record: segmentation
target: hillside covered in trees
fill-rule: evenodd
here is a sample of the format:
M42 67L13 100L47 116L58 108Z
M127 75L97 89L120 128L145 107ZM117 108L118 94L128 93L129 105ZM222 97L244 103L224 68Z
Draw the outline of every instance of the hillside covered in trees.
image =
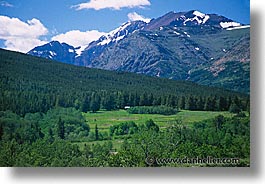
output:
M164 105L180 109L197 110L212 110L210 111L228 110L233 104L239 108L245 110L249 107L249 96L212 87L202 86L189 82L183 81L179 81L150 77L130 73L106 71L73 66L59 63L48 60L8 51L0 50L0 81L1 85L0 100L0 110L10 110L20 115L24 115L29 112L47 112L50 108L58 106L63 107L74 107L84 112L92 111L95 112L101 109L111 110L116 109L122 109L126 106L155 106Z
M149 158L171 158L199 157L238 158L242 161L236 165L226 164L220 166L249 166L249 151L250 145L249 126L249 115L245 112L249 110L249 96L217 88L202 86L187 81L177 81L121 72L116 72L73 66L10 51L0 50L0 166L88 166L92 167L107 166L115 167L152 166L184 166L177 163L167 163L145 162ZM228 113L227 116L220 115L203 121L196 119L189 123L184 119L177 119L177 114L184 110L197 113L197 111L212 111ZM101 122L94 117L113 111L118 114L121 110L129 114L124 117L109 117L105 122ZM154 114L163 114L164 119L171 115L173 119L163 122L162 126L149 117L155 118ZM135 114L149 118L142 123L128 118L130 114ZM114 144L116 140L121 143L118 151ZM128 111L124 111L125 106L132 107ZM107 129L102 130L102 124L107 125ZM97 143L90 144L93 140ZM203 164L199 166L209 166Z

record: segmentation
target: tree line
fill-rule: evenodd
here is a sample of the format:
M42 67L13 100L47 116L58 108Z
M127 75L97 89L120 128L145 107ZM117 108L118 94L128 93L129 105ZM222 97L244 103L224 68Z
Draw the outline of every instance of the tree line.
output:
M182 81L177 81L134 74L130 73L106 71L73 66L44 59L7 51L0 50L0 109L1 111L10 110L18 114L23 116L27 113L42 112L46 112L50 109L56 107L73 107L84 112L95 112L101 109L111 110L118 109L122 109L126 106L166 106L179 109L196 110L211 110L216 111L228 110L232 104L237 106L242 110L247 110L249 107L249 96L244 94L237 93L218 88L202 86L190 82Z

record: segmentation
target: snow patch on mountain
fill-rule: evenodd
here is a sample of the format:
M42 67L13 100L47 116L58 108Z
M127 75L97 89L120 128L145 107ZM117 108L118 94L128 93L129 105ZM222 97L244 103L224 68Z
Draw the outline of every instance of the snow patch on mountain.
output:
M191 36L186 32L184 32L185 35L190 38Z
M173 32L177 35L180 35L180 33L175 31Z
M74 50L72 49L67 50L72 53L74 53Z
M205 24L210 18L210 16L206 14L202 13L198 11L194 11L192 14L196 17L188 18L185 16L181 16L182 19L186 21L183 22L183 25L185 25L189 22L193 22L196 21L198 25Z
M123 25L112 31L108 34L101 37L102 41L97 44L98 45L107 45L111 42L117 42L121 40L127 35L129 34L128 30L125 29L132 24L131 23L130 21L128 22L123 24Z
M210 18L210 16L208 15L206 15L203 20L203 24L205 24Z
M196 16L203 18L206 16L205 14L198 11L194 11L193 14Z
M57 55L55 52L51 51L49 51L49 52L51 56L52 57Z
M77 57L81 56L82 52L84 51L87 46L81 46L77 48L76 47L75 51L77 55L75 56Z
M228 28L233 27L237 27L241 26L241 24L236 22L222 22L221 21L220 26L225 29Z
M231 31L231 30L242 29L250 28L250 25L247 25L243 26L235 27L231 28L227 28L226 30Z

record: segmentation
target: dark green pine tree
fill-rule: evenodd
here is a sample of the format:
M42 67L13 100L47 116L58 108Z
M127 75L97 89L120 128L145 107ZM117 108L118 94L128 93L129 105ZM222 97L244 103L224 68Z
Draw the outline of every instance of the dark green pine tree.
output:
M49 135L48 140L50 143L54 142L54 136L53 132L51 128L49 128L48 137Z
M123 94L119 92L117 95L117 99L116 102L118 109L123 109L125 107L125 103L124 96Z
M186 97L182 96L179 101L179 104L178 105L180 109L185 109L185 98Z
M134 106L139 106L140 102L140 98L138 94L135 94L134 101Z
M170 107L175 107L176 106L175 103L175 97L171 95L169 95L168 94L167 99L166 105Z
M187 101L186 99L185 109L188 110L195 110L196 109L195 106L196 104L193 97L191 95L188 99Z
M129 103L128 105L131 106L135 106L135 98L134 94L130 93L129 96L128 104Z
M227 102L225 98L221 96L218 101L217 104L218 111L223 111L228 110L227 106Z
M220 131L225 120L224 116L222 115L218 115L215 119L215 123L216 133L219 129Z
M95 126L95 139L96 141L99 140L99 132L97 124Z
M144 93L140 96L140 100L139 105L142 106L146 106L148 103L148 97L146 93Z
M232 104L233 103L232 98L230 95L227 100L227 109L229 109Z
M65 127L64 122L61 118L61 116L58 121L58 125L57 129L58 133L58 137L62 139L65 139Z
M204 102L201 96L197 101L196 104L196 110L201 110L199 111L204 110Z
M157 106L161 105L161 97L156 97L158 98L155 98L152 105L155 106Z
M212 108L213 106L212 110L215 111L219 111L219 109L217 101L218 101L216 96L215 95L213 99L212 97Z
M3 126L4 125L0 124L0 140L2 140L3 132Z
M81 111L87 113L90 109L90 101L88 96L86 96L83 101L81 107Z
M108 93L102 101L102 104L103 108L107 110L108 111L115 109L115 101L113 95L109 94Z
M91 100L90 106L90 110L94 113L100 109L100 97L95 93L93 93Z
M207 111L212 111L213 107L212 105L212 101L210 97L207 97L206 102L205 100L204 110Z
M153 104L154 98L152 93L150 93L147 98L148 98L147 103L148 106L151 106Z
M250 99L248 99L246 103L246 110L250 116L250 108L251 110L250 103Z

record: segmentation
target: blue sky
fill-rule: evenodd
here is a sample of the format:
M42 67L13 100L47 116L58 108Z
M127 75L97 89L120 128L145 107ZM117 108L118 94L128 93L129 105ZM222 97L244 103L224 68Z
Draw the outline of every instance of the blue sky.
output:
M25 52L31 47L48 42L56 38L60 41L66 41L71 42L75 46L83 44L91 39L95 39L101 35L114 29L130 19L136 19L140 17L151 18L156 18L161 16L170 11L178 11L198 10L204 13L216 13L227 17L241 23L250 24L250 0L0 0L0 33L0 47Z

